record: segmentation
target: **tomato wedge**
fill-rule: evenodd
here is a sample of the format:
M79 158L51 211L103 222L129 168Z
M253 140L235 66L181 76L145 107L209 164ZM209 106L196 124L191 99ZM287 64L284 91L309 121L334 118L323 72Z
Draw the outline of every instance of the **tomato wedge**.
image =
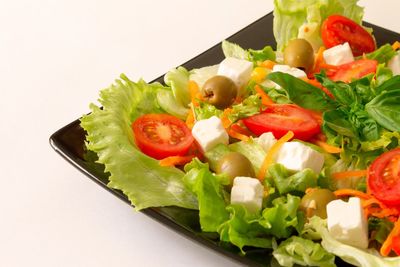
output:
M400 148L398 148L393 150L386 152L378 157L370 166L368 169L367 181L369 190L376 198L382 202L387 205L392 206L400 205Z
M376 48L375 42L371 34L367 32L364 28L352 20L343 16L337 15L331 15L324 21L321 27L321 36L324 44L326 48L330 48L343 43L348 42L352 50L354 56L359 56L365 53L373 52Z
M317 121L309 111L293 104L276 104L270 106L263 112L259 114L243 119L243 122L249 130L258 136L266 132L272 132L275 138L279 138L286 134L289 130L294 133L294 138L306 141L308 140L320 132L320 126Z
M376 73L377 68L378 64L378 61L374 60L366 59L361 59L349 63L338 66L338 68L333 74L328 76L334 81L341 81L349 83L350 82L354 79L359 79L367 75L372 73Z
M145 154L156 159L162 159L171 156L181 156L187 153L194 140L190 130L183 121L173 116L165 114L147 114L138 118L132 123L132 127L135 137L135 141L140 150Z

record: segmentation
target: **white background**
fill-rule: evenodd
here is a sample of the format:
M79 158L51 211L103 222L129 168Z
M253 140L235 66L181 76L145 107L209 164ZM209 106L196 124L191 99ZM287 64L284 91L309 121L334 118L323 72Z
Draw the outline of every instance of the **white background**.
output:
M48 143L49 136L58 129L88 112L88 103L96 101L99 89L106 87L124 71L133 81L141 77L149 81L200 53L271 11L273 7L272 0L216 0L189 1L181 0L155 1L121 0L107 1L83 0L38 0L0 1L0 182L0 266L229 266L240 266L216 253L184 238L133 209L98 186L65 161L51 149ZM400 6L399 0L365 0L359 2L366 7L365 20L399 32L398 13Z

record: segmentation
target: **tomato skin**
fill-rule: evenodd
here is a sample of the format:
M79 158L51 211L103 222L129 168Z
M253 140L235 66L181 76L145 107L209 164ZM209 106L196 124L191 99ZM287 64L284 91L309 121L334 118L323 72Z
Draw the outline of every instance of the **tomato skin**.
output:
M249 130L258 136L266 132L272 132L275 138L279 138L286 134L289 130L294 133L294 138L300 140L307 141L320 132L320 126L317 121L313 116L311 112L296 105L292 104L276 104L268 107L266 110L259 114L243 119L243 122Z
M372 194L379 200L385 204L391 206L396 206L400 205L400 179L399 175L400 163L400 148L398 148L393 150L386 152L381 155L372 163L368 169L367 182L368 188Z
M135 136L135 142L140 150L145 154L156 159L162 159L171 156L181 156L186 154L194 141L193 137L190 130L183 121L173 116L166 114L146 114L136 119L132 124L132 129Z
M373 52L376 48L375 40L364 28L352 20L343 16L337 15L331 15L324 21L321 27L321 36L324 44L326 48L330 48L343 43L348 42L352 50L354 56L359 56L365 53Z
M394 238L393 236L392 245L392 250L395 251L396 254L399 255L400 255L400 236L395 236Z
M338 66L338 68L335 73L329 76L333 81L342 81L348 83L352 81L354 79L359 79L367 75L372 73L376 73L377 68L378 64L378 61L374 60L366 59L361 59L355 61Z

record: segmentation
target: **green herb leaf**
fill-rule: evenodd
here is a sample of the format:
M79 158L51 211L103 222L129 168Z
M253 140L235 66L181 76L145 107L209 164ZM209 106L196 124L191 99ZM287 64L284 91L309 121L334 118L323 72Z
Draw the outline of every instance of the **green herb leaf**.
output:
M370 102L366 104L365 108L369 115L374 118L376 122L385 128L392 131L400 131L400 89L394 89L396 90L385 91L376 97Z

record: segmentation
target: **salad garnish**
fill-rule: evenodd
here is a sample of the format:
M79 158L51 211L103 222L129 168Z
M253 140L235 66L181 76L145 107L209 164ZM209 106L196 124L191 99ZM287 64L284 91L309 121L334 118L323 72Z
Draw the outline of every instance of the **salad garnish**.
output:
M97 154L98 160L110 174L108 186L121 190L138 210L152 207L175 206L198 211L201 230L218 234L219 240L236 246L240 254L244 255L254 249L265 249L282 266L335 266L335 257L357 266L400 266L400 42L377 47L372 30L362 25L363 8L357 5L358 0L309 0L305 1L275 0L274 21L274 33L278 48L267 46L262 49L246 49L227 41L221 42L225 59L216 65L190 70L179 67L168 72L164 77L164 83L133 82L124 75L108 88L101 91L99 101L103 108L91 104L91 113L82 117L81 125L86 131L86 147Z

